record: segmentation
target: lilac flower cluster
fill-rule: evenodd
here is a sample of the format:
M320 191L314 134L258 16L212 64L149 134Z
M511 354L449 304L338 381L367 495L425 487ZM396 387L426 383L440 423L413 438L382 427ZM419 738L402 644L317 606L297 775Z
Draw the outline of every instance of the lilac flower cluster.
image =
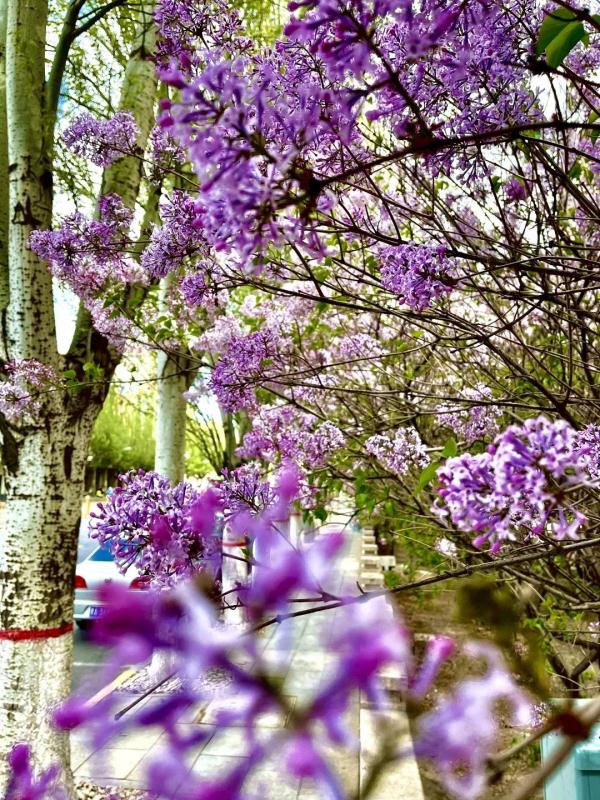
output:
M414 428L406 427L397 430L393 438L389 435L376 434L365 441L365 450L372 455L389 471L399 476L407 474L414 467L424 468L429 463L430 458L418 432Z
M552 422L542 416L521 424L510 426L497 436L486 452L477 455L465 454L448 460L438 471L440 499L433 508L441 518L448 518L459 530L476 533L473 544L478 548L489 542L493 553L498 552L504 540L514 540L519 532L526 536L550 533L558 539L577 537L578 530L586 521L585 516L568 503L568 494L574 487L590 484L587 456L578 449L577 433L569 424L561 420Z
M161 278L172 272L176 272L184 262L199 253L207 255L207 249L203 243L196 212L195 202L188 193L176 190L161 206L160 210L162 225L153 229L148 245L141 256L141 264L151 277Z
M527 198L531 192L531 183L523 179L513 177L508 180L505 186L505 191L508 203L517 203L527 199Z
M594 479L600 478L600 426L596 424L589 424L577 433L577 449L587 460L587 466L590 476Z
M388 290L398 295L399 299L415 311L423 311L444 295L450 293L456 285L456 270L454 260L448 257L444 246L432 246L411 243L393 247L380 248L379 255L381 266L381 284Z
M282 782L286 776L315 780L321 797L342 799L344 793L333 762L325 754L331 745L351 746L352 734L343 721L356 691L364 691L376 708L386 699L378 675L386 665L403 665L411 658L406 630L392 618L390 608L381 597L351 608L342 608L328 647L334 666L324 681L296 708L286 728L258 735L261 718L266 714L289 715L286 697L269 676L273 666L251 636L219 626L213 606L189 584L163 596L144 593L133 598L123 589L108 586L102 590L103 599L109 601L107 612L97 624L94 638L115 648L113 670L126 660L147 660L155 652L168 652L183 683L183 689L115 722L112 696L94 708L75 698L56 714L59 725L69 729L84 724L93 731L95 744L106 743L130 728L158 725L165 730L162 749L153 753L146 768L147 787L154 797L172 800L184 784L186 797L242 799L249 796L247 782L266 759L276 760ZM331 567L342 540L333 534L313 544L302 556L287 545L286 557L273 551L281 548L281 536L275 535L264 544L265 557L256 568L254 580L239 591L252 619L260 619L285 607L292 593L318 591L332 579ZM210 669L218 669L234 679L213 701L217 740L224 726L240 725L246 733L238 762L211 779L189 770L186 755L201 742L201 731L192 737L182 734L178 725L189 706L212 699L201 689L202 679ZM277 568L269 567L268 552Z
M113 553L118 566L124 572L133 564L155 585L172 586L183 578L206 570L214 576L220 567L220 541L216 533L216 516L221 507L220 497L212 489L199 494L188 483L181 483L173 487L167 479L157 473L138 471L121 475L119 484L91 515L89 535Z
M527 61L518 27L513 22L529 10L521 0L507 4L441 4L435 0L425 0L418 4L398 1L346 3L341 0L316 0L312 2L293 2L290 8L308 11L297 18L293 16L285 30L289 37L306 45L320 56L329 77L364 86L360 96L371 95L373 104L367 111L367 119L384 121L396 137L409 139L420 133L431 135L432 122L441 135L451 136L485 130L540 115L528 78ZM450 153L431 158L431 165L438 168L456 161L467 173L477 167L463 155Z
M87 159L97 166L102 167L108 167L115 161L125 156L135 154L137 150L136 139L139 132L133 116L130 112L120 111L111 118L103 120L95 118L92 114L86 112L78 116L65 130L62 137L64 142L74 153Z
M365 73L377 74L381 71L377 49L377 40L373 33L389 15L392 20L408 22L410 41L407 48L407 55L413 60L422 56L435 46L453 25L458 17L458 9L437 10L437 16L429 22L428 29L415 24L425 20L432 4L425 2L421 14L415 14L410 4L400 0L373 0L373 2L345 3L340 0L308 0L304 2L292 1L288 7L292 11L309 9L300 17L292 17L285 30L286 35L298 41L309 42L322 58L330 73L337 77L350 73L353 77L363 77Z
M106 338L114 349L120 352L124 351L128 343L140 338L141 333L132 320L120 313L118 309L110 305L105 305L102 299L94 299L85 301L85 306L92 319L95 330Z
M350 4L336 0L294 2L291 9L303 11L286 26L286 35L266 53L257 52L241 34L240 18L219 0L196 7L165 0L158 5L161 77L178 90L177 102L164 101L161 123L188 152L202 186L197 207L206 239L218 251L226 252L247 269L261 268L269 245L290 241L319 257L327 254L327 244L318 223L328 219L338 204L334 190L339 173L346 187L347 153L363 165L379 156L360 127L364 110L369 121L378 120L394 137L435 144L437 138L457 137L542 118L531 83L528 56L522 45L523 32L514 22L529 11L525 0L514 0L510 9L501 4L453 4L443 9L437 0L426 0L418 5L396 0L373 0ZM444 253L434 253L437 270L430 260L403 278L404 270L391 262L389 282L410 306L420 311L455 285L454 276L444 269ZM465 149L435 148L427 157L431 172L456 164L467 179L477 173L480 161ZM352 176L358 187L362 179Z
M515 724L528 725L531 702L506 670L496 650L486 642L471 642L464 648L469 656L476 658L484 658L487 662L487 672L481 678L467 679L459 684L454 695L422 718L419 723L419 731L415 746L417 755L434 761L446 786L455 796L464 800L476 800L486 788L486 773L488 758L498 744L499 728L497 705L501 701L511 706Z
M42 394L49 391L56 391L61 384L61 380L54 369L34 359L23 359L6 362L2 368L6 376L0 383L0 411L9 421L14 422L22 418L29 419L36 416L40 411Z
M300 441L300 452L303 460L307 467L312 469L323 466L329 459L334 452L341 449L345 445L346 441L345 436L339 428L331 422L327 420L317 427L309 434L305 434Z
M212 355L219 355L225 353L229 347L234 345L235 342L243 337L244 333L238 319L234 315L229 315L218 316L211 327L195 340L193 344L194 349L198 350L205 351Z
M437 420L440 424L450 428L469 445L476 441L489 439L497 434L499 429L498 419L501 415L501 410L493 404L493 394L490 388L481 383L472 389L465 389L461 394L461 400L469 401L472 405L466 406L462 403L444 404L440 405L437 416ZM477 405L476 401L485 401L485 405Z
M365 333L358 333L344 336L337 345L336 350L341 358L349 360L362 359L366 359L370 358L375 359L381 356L385 352L378 340L369 334Z
M210 381L210 387L215 394L222 408L229 411L252 408L256 402L255 387L263 379L266 362L273 359L277 352L277 337L268 329L263 329L244 336L233 339L214 368Z
M355 116L342 89L336 93L324 86L322 79L304 48L283 41L271 52L253 57L225 58L219 49L207 52L203 69L191 79L180 70L166 69L161 77L180 90L180 99L175 104L165 103L162 122L187 149L201 184L202 194L197 206L207 239L216 250L232 254L241 266L253 268L261 266L263 253L269 244L292 240L313 253L324 253L325 247L307 211L317 214L330 211L334 195L320 187L314 176L314 169L339 156L339 139L347 140L351 121Z
M328 420L317 426L315 418L308 414L299 411L289 404L279 406L261 406L258 415L253 419L252 428L244 437L242 445L237 452L242 458L259 458L270 462L277 458L290 459L308 469L313 469L324 465L333 453L344 446L345 438L339 428Z
M224 480L220 483L219 488L223 502L223 506L226 514L231 515L250 510L254 513L261 513L274 503L275 495L271 482L262 479L260 470L256 464L246 464L232 470L223 470Z
M183 147L163 128L157 125L152 130L150 134L150 139L152 155L152 167L157 178L161 178L165 173L174 169L185 162L186 158L186 153Z
M60 228L54 231L34 231L30 238L30 248L41 258L49 262L52 274L71 289L84 301L92 303L106 287L107 283L116 282L122 284L144 280L144 275L133 259L126 257L130 244L128 233L133 214L117 195L111 194L100 197L98 204L98 218L89 218L78 212L64 218Z
M27 744L16 744L8 754L8 764L10 772L9 782L4 800L66 800L67 795L59 785L59 779L60 771L58 766L53 766L49 768L36 778L32 765L31 750Z
M229 53L234 54L248 50L251 45L250 41L242 36L242 24L239 12L226 0L210 0L200 3L181 2L183 0L158 0L154 16L158 31L157 54L158 63L176 67L186 72L201 63L201 49L196 46L200 40L206 48L219 48Z

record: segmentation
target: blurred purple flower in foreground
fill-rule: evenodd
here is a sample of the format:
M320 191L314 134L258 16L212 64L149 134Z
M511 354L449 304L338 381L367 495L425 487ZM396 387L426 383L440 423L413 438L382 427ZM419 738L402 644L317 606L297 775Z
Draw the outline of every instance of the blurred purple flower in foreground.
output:
M487 759L497 744L499 728L496 705L503 700L511 709L514 723L527 725L530 717L531 701L508 674L495 648L485 642L472 642L465 647L465 652L475 658L483 658L487 663L487 671L482 677L463 681L456 689L455 694L421 719L415 748L418 756L430 759L436 763L446 786L455 796L465 800L475 800L485 790Z
M8 754L8 763L10 771L10 777L5 800L66 800L66 795L60 788L58 783L59 771L58 767L52 767L42 773L36 778L31 761L31 751L29 746L25 744L16 744Z
M219 595L204 581L193 577L169 590L136 593L118 585L106 585L101 593L108 610L97 621L94 637L114 650L107 672L110 678L126 665L145 664L157 654L167 656L181 684L173 694L156 697L153 702L115 720L115 694L92 706L75 696L56 712L56 723L67 730L84 725L90 730L95 746L104 746L126 730L158 725L165 731L164 744L147 765L147 788L162 800L240 800L253 796L249 787L264 764L273 760L282 779L309 779L323 799L345 800L331 747L355 748L359 745L348 711L361 692L375 710L387 708L389 701L381 675L392 669L407 697L419 703L435 682L439 669L454 653L455 643L443 635L429 642L421 665L413 658L411 634L384 596L356 595L353 584L344 585L339 561L348 541L341 533L326 533L301 549L291 543L282 525L301 486L301 472L292 464L285 465L273 483L271 502L258 513L242 506L228 518L233 533L247 538L251 575L227 593L227 603L243 607L248 625L246 629L223 625ZM484 678L460 685L456 698L424 717L418 752L439 762L448 788L475 795L481 783L486 758L495 743L497 723L491 708L500 697L519 706L521 695L491 646L471 647L471 656L486 658L490 667ZM152 518L158 501L172 506L170 518L207 536L215 522L216 497L210 492L187 498L187 505L156 476L139 476L130 480L124 497L116 499L113 509L127 505L129 525ZM231 725L245 729L239 764L211 779L189 767L191 755L213 729L203 725L189 734L180 723L191 708L210 703L216 739ZM297 638L295 626L317 611L315 631L330 659L326 673L291 704L288 681L306 677L306 662L294 659ZM260 631L277 624L277 648L266 647ZM205 678L215 671L227 677L216 693ZM469 765L469 775L459 781L453 769L458 762ZM261 721L266 713L282 721L279 727L266 727ZM453 732L467 720L469 729L464 742Z

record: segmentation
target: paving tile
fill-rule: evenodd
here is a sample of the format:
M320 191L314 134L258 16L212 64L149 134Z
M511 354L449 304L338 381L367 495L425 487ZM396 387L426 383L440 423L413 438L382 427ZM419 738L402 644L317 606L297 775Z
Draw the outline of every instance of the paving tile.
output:
M248 759L242 757L210 755L203 752L197 759L193 766L193 773L204 778L214 778L227 772L235 768Z
M135 780L143 785L145 778L149 764L164 750L165 742L162 738L150 749L126 777L131 780ZM203 749L204 743L188 750L185 755L184 760L187 767L191 770L193 766Z
M99 779L127 779L132 771L144 756L144 751L138 749L112 748L105 748L94 753L75 772L76 777Z
M360 737L361 743L360 766L361 780L365 777L373 760L378 752L381 736L386 735L393 738L395 746L410 753L407 757L389 765L380 774L375 790L371 796L371 800L387 800L391 797L401 796L403 800L424 800L424 796L417 762L412 753L412 742L408 720L402 706L390 703L389 708L383 711L374 711L365 703L360 712Z
M162 733L162 729L157 727L149 729L139 729L134 731L121 734L114 739L114 746L131 750L142 750L147 751L158 741Z
M203 753L212 756L234 756L238 757L244 755L248 746L248 734L246 729L242 727L232 727L217 731L215 735L204 748Z
M258 770L250 776L244 785L244 789L251 796L257 796L264 800L296 800L300 784L299 780L288 781L283 779L283 774L282 770L271 771L263 770Z
M72 739L70 744L71 758L71 768L75 771L81 767L94 751L94 748L89 744L85 743L82 741L75 741Z
M358 795L359 783L360 776L359 771L359 744L357 740L356 748L348 747L336 747L326 746L321 748L321 750L343 789L345 794L350 797Z

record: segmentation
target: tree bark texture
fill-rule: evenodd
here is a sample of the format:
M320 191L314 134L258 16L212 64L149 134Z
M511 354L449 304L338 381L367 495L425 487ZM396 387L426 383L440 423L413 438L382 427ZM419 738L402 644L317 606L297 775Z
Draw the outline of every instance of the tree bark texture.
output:
M77 349L64 358L57 353L51 277L48 267L27 247L31 231L52 226L52 136L48 135L48 110L45 106L45 76L47 0L4 0L0 0L0 35L2 31L2 12L6 9L6 50L0 49L0 103L5 88L7 170L2 169L2 118L0 109L0 216L2 212L2 193L8 179L8 212L0 222L7 227L9 300L1 331L4 358L37 360L61 370L74 369L82 384L86 381L83 364L90 360L104 370L104 381L75 390L51 390L41 396L39 414L14 423L0 415L0 442L7 473L7 510L5 525L0 531L0 797L4 796L7 777L6 754L17 741L31 743L37 769L59 762L71 791L68 737L50 727L50 710L67 697L71 680L73 587L85 465L92 427L106 395L119 356L89 324L86 333L79 327ZM156 80L149 56L152 40L151 19L146 16L124 77L122 105L133 112L141 132L138 143L143 149L152 123ZM118 193L132 208L140 191L141 167L126 158L104 175L104 190Z
M184 393L191 385L195 372L185 354L174 349L157 352L157 396L155 420L155 470L166 477L173 483L179 483L184 479L185 469L185 459L187 404ZM165 310L168 308L168 295L173 276L168 276L161 281L159 300L160 307Z

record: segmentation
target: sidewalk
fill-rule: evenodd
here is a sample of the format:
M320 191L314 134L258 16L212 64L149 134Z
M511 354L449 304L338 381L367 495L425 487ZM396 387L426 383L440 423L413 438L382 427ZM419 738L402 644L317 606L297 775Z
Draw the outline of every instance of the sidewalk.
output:
M117 746L92 752L78 733L72 734L72 763L76 780L87 780L98 784L137 789L142 788L147 763L162 746L164 734L157 729L122 736ZM370 708L366 698L357 699L349 711L348 724L356 733L361 748L354 750L337 748L331 750L331 760L347 793L357 795L361 780L376 749L376 732L388 723L401 732L399 746L411 746L408 722L402 708L394 702L382 713ZM324 644L328 630L334 631L339 612L333 611L308 616L295 621L294 640L285 687L292 707L311 695L322 681L330 659ZM203 728L208 737L189 760L190 769L209 778L239 762L246 743L247 736L244 728L233 726L215 732L213 702L203 708L191 709L182 725L190 731ZM321 800L312 782L287 779L276 758L263 764L247 783L248 790L256 789L265 800ZM381 776L375 791L369 796L374 800L400 796L405 800L424 800L415 758L409 758L400 763L391 765ZM339 583L358 581L363 546L362 534L353 532L349 551L341 563ZM275 655L287 641L289 631L282 625L267 630L264 648ZM286 720L275 714L268 714L259 722L267 738L285 730ZM152 696L141 702L139 707L157 702L157 698ZM132 697L123 692L123 707Z

